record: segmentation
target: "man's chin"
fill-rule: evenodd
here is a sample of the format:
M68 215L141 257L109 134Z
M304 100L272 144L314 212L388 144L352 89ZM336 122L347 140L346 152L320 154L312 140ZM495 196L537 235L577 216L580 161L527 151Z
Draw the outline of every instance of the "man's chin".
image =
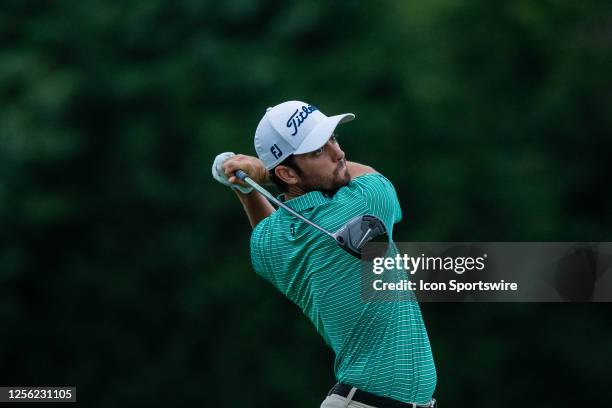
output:
M336 184L338 187L339 188L343 187L348 185L352 179L352 178L348 170L347 168L341 178L340 176Z
M332 196L341 188L346 186L350 183L351 179L350 175L347 170L344 176L340 179L336 180L336 181L332 187L332 188L322 191L328 195Z
M346 184L344 185L348 185L352 179L352 177L349 172L348 167L345 172L345 176Z
M346 186L350 183L351 179L350 173L349 173L347 168L342 176L338 174L335 178L324 185L318 184L307 184L302 187L303 191L307 192L316 191L321 191L327 195L332 196L341 188Z

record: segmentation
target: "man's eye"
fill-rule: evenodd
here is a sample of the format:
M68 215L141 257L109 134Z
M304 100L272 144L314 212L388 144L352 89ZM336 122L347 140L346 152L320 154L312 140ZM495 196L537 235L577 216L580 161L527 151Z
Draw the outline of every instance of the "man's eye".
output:
M337 138L335 134L331 136L329 140L331 143L336 144L337 142Z
M320 148L318 149L313 152L315 156L318 156L322 154L324 149L322 148Z

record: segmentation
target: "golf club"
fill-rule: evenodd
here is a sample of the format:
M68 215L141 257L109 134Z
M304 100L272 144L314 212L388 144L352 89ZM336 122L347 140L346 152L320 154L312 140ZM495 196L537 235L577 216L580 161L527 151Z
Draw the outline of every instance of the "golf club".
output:
M367 243L375 239L388 243L387 229L382 221L377 217L370 215L363 215L355 217L349 221L338 230L332 233L319 225L309 220L277 199L269 192L254 181L242 170L235 171L235 176L252 187L273 204L284 209L296 217L330 237L345 251L354 256L361 259L362 255L362 250Z

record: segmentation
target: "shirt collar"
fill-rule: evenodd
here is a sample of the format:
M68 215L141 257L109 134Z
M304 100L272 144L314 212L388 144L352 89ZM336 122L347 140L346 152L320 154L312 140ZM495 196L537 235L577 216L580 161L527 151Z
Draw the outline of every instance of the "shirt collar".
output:
M307 209L316 207L332 199L319 191L313 191L308 193L307 193L291 199L287 201L286 200L285 194L279 194L278 199L295 211L302 211Z

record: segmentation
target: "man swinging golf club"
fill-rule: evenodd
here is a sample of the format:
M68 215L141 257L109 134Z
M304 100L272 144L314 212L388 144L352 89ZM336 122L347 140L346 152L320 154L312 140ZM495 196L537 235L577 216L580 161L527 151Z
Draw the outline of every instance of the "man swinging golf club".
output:
M322 408L349 407L434 407L436 402L432 397L436 383L436 373L429 341L418 303L414 301L363 301L360 294L361 263L358 258L363 244L378 235L386 234L391 241L393 225L401 219L401 211L393 185L371 167L347 161L334 132L338 125L354 119L351 113L327 117L314 106L298 101L288 101L268 109L256 129L254 142L258 158L228 152L218 155L213 164L213 176L217 181L234 189L253 228L250 247L252 263L256 272L267 280L299 307L315 326L318 332L335 353L335 372L338 383L332 388L322 404ZM272 182L284 193L279 203L258 185ZM281 207L276 211L269 201L274 202Z

